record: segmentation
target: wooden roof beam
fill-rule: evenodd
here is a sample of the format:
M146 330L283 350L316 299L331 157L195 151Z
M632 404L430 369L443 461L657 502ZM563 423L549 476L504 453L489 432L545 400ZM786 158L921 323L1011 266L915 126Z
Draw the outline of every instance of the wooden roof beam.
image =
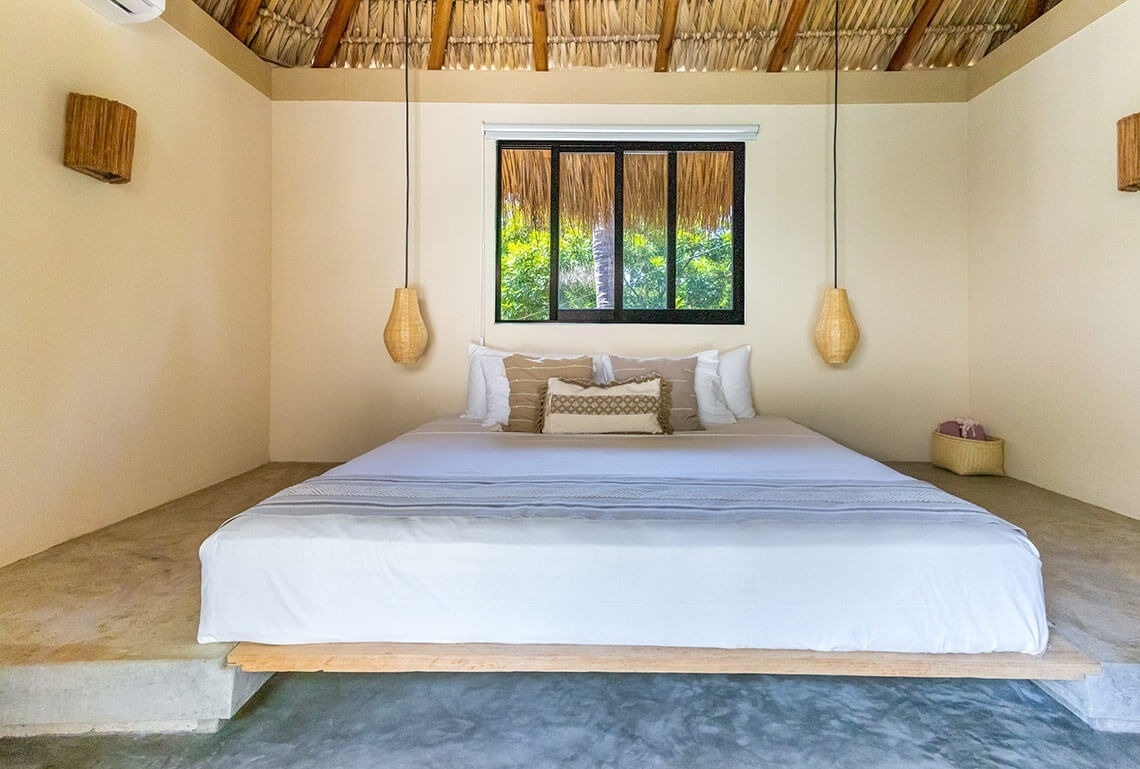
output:
M335 58L336 51L347 29L349 23L359 4L360 0L336 0L315 53L313 64L313 68L328 68Z
M428 59L428 70L441 70L445 59L453 8L454 0L437 0L433 13L431 38Z
M1042 15L1046 9L1046 0L1027 0L1026 4L1021 14L1018 26L1018 32L1026 27Z
M887 71L898 71L910 63L919 44L931 21L943 4L944 0L924 0L922 5L895 52L892 56L887 67Z
M534 71L548 71L548 56L547 52L548 38L548 30L545 0L530 0L533 47Z
M664 0L661 31L659 37L655 63L655 72L665 72L669 71L672 48L674 42L678 5L678 0Z
M261 4L261 0L236 0L227 27L228 31L245 45L248 41Z
M767 66L767 72L779 72L783 70L794 45L805 15L809 0L793 0L770 57Z

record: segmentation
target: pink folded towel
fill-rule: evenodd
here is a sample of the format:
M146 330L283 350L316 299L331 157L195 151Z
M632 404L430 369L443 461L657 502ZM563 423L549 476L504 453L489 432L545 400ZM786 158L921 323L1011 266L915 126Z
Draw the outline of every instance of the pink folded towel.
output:
M987 436L983 426L980 422L968 417L945 421L938 426L938 432L952 436L965 438L973 440L987 440Z

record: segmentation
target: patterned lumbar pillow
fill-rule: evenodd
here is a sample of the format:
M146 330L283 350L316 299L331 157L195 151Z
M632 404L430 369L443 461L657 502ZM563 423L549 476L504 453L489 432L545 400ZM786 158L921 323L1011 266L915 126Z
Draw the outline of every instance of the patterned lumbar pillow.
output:
M600 385L582 380L549 378L543 404L543 433L619 433L662 434L671 433L669 383L658 376L646 376Z

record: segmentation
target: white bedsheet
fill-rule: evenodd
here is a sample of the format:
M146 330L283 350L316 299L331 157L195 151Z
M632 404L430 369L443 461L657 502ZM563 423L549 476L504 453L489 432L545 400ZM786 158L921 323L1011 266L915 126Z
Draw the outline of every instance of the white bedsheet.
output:
M896 472L784 418L760 417L702 432L663 436L550 436L492 432L456 418L437 420L303 484L284 491L221 526L201 547L203 574L200 641L253 641L278 644L364 641L550 643L975 653L997 651L1041 653L1047 640L1039 556L1022 531L988 512Z

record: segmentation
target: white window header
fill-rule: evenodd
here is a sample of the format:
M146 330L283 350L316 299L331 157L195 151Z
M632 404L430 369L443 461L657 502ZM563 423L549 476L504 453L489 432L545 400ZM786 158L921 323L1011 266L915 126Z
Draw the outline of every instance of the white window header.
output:
M592 125L483 123L483 134L485 138L499 140L618 141L680 141L713 142L748 141L757 138L759 125Z

